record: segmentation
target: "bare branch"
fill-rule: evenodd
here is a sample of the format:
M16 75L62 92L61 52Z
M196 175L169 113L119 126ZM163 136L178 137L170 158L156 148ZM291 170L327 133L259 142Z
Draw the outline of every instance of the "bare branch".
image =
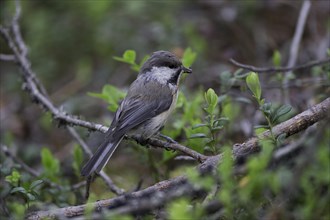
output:
M294 35L294 36L290 49L290 54L288 64L287 66L289 67L293 67L295 65L297 58L297 56L301 39L303 34L304 29L307 18L310 8L311 4L310 0L304 0L303 4L302 5L298 19L298 21Z
M22 37L19 25L19 21L21 14L21 9L20 2L19 0L15 0L15 14L12 21L12 31L13 31L16 43L18 46L22 56L27 56L28 50L22 38Z
M147 140L146 139L147 144L153 147L160 148L164 148L168 150L178 151L184 154L193 158L199 162L201 163L207 159L208 157L193 150L188 147L182 145L178 143L169 142L160 140L155 138L151 138ZM136 136L132 136L131 138L142 144L140 139L140 138Z
M22 168L23 169L33 176L36 177L40 176L40 173L32 168L26 164L19 158L14 155L11 151L9 151L7 146L3 145L1 145L1 149L4 153L4 154L10 158L15 162L21 166Z
M251 71L260 73L275 72L281 72L292 71L302 69L310 68L316 66L324 65L326 64L330 64L330 58L327 58L327 59L308 62L308 63L301 65L289 67L257 67L250 65L240 63L237 61L233 59L230 59L229 62L238 67Z
M289 59L287 67L292 67L296 64L297 56L299 48L300 43L305 26L306 20L310 9L311 3L309 0L304 0L304 1L301 8L297 24L292 43L291 43ZM290 80L290 76L291 72L289 71L285 73L283 81L283 92L284 102L287 104L291 103L290 102L289 91L289 87L284 86L287 85Z
M16 62L15 56L14 55L4 54L0 54L0 60L2 61L9 62L7 61L12 62Z

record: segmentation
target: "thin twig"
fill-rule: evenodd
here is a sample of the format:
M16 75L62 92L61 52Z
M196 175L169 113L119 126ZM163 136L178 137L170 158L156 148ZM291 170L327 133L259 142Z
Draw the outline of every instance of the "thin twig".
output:
M0 60L2 61L9 62L7 61L12 62L16 62L15 56L10 54L0 54Z
M27 171L30 174L35 177L39 177L40 175L40 173L32 168L26 164L19 158L14 155L11 151L9 151L8 147L4 145L1 145L1 149L4 153L6 155L10 158L15 162L21 166L23 170Z
M299 15L293 39L290 49L289 61L288 62L287 67L293 67L296 63L299 47L303 33L308 14L310 9L311 3L309 0L304 0ZM290 104L290 96L289 92L290 92L289 87L285 87L285 85L287 85L290 80L291 71L289 71L285 73L283 81L283 91L284 103L289 104Z
M21 54L23 57L27 56L28 50L22 38L22 37L18 21L19 21L21 14L21 8L19 0L15 0L15 14L12 20L11 29L12 27L13 34L15 38L16 44L17 44L19 49L20 49ZM29 63L28 63L29 65L31 64Z
M279 72L293 71L301 69L312 68L310 67L318 66L326 64L330 64L330 58L327 58L323 60L312 61L302 65L300 65L289 67L256 67L252 65L243 64L233 59L230 59L229 62L238 67L251 71L260 73Z
M93 155L89 147L76 131L73 127L66 126L69 132L76 140L79 144L83 150L89 157L89 159ZM124 193L124 190L115 185L110 177L103 171L100 172L100 177L104 180L106 184L110 189L111 191L117 195L120 195Z
M67 128L72 137L74 137L83 150L85 154L87 154L90 158L93 154L92 152L86 143L82 139L80 136L73 127L68 126L65 128Z
M162 148L164 148L168 150L178 151L184 154L193 158L199 162L201 163L205 161L208 157L191 149L188 147L187 147L175 142L170 142L164 141L154 138L150 138L144 141L143 139L142 141L140 136L131 136L128 138L131 138L143 145L145 141L148 145L149 145L153 147Z

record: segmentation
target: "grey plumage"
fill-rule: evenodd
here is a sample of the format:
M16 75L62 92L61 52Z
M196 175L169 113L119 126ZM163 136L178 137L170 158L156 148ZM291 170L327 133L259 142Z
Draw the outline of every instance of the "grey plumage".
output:
M81 172L81 176L88 176L95 172L99 173L105 165L123 138L127 134L139 134L144 138L148 138L155 134L164 124L168 116L173 109L177 98L177 85L181 72L192 71L182 66L181 62L171 53L164 51L160 51L154 53L145 63L142 67L137 79L132 83L125 98L117 110L114 118L103 142L92 157L83 168Z

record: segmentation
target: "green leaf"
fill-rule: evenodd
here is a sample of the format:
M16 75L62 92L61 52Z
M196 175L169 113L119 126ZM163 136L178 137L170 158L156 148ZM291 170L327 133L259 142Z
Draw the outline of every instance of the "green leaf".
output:
M43 183L45 181L41 180L35 180L37 181L33 181L30 186L30 190L32 190Z
M195 133L197 134L193 134L188 138L192 139L197 138L207 138L207 136L205 134L201 133Z
M193 126L192 129L192 130L202 127L206 127L209 125L205 124L197 124Z
M254 72L249 72L251 73L247 76L246 81L247 85L253 94L255 98L259 101L261 97L261 88L259 79L258 74Z
M249 72L242 73L243 71L243 69L239 69L234 72L234 77L237 79L241 79L246 77L249 73Z
M41 157L44 170L44 174L49 178L54 181L58 181L57 175L59 172L60 171L59 160L54 157L48 148L43 148L41 151Z
M193 219L192 213L189 207L190 207L190 202L186 199L181 198L181 199L173 201L171 202L173 203L169 204L168 211L169 216L168 219L183 219L181 220L188 219Z
M268 117L272 114L272 103L268 102L270 103L264 103L264 104L260 106L260 110Z
M214 90L211 88L209 88L205 94L205 99L208 105L208 107L206 109L207 112L211 114L213 113L218 102L218 97Z
M275 121L280 117L288 113L292 110L292 107L289 105L283 105L281 106L276 110L274 120Z
M102 89L102 93L88 93L88 95L93 97L100 98L105 101L109 104L108 109L113 112L115 112L116 111L118 107L118 103L125 97L126 93L111 85L104 85Z
M17 186L21 177L20 173L18 171L14 170L13 170L11 174L11 175L6 176L5 179L8 182L12 185L15 186Z
M10 192L10 193L14 193L19 192L24 194L27 193L26 189L22 187L17 187L13 188Z
M80 146L76 145L75 145L73 149L73 161L72 165L75 172L79 177L80 175L79 176L80 171L80 168L83 161L83 152Z
M118 61L130 64L135 64L136 54L137 53L133 50L126 50L123 55L122 57L118 57L114 56L113 58Z
M261 134L269 129L269 128L268 124L267 126L255 126L254 129L257 136Z
M275 50L272 57L272 61L275 67L280 67L281 65L281 55L279 51L277 50Z
M283 144L285 140L286 136L287 137L286 133L283 133L279 135L276 139L278 144Z
M123 56L124 59L128 62L133 64L134 63L135 63L136 56L136 52L133 50L126 50Z
M197 53L192 51L192 49L188 47L184 52L183 56L182 61L183 66L187 67L191 67L195 60L197 56Z
M27 198L31 201L37 200L36 199L36 197L32 194L30 193L26 193Z

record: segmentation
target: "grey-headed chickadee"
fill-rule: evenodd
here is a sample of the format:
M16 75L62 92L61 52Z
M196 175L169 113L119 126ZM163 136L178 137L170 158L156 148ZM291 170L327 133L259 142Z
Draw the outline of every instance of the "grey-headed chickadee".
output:
M178 94L178 84L182 73L191 73L192 70L183 66L181 61L176 56L169 52L165 51L158 51L153 53L151 57L145 62L141 68L136 80L130 86L127 94L116 112L113 120L103 142L91 158L82 169L81 176L89 176L94 172L99 173L107 163L113 153L125 135L141 135L142 139L147 139L158 132L162 128L168 117L173 110L175 106Z

